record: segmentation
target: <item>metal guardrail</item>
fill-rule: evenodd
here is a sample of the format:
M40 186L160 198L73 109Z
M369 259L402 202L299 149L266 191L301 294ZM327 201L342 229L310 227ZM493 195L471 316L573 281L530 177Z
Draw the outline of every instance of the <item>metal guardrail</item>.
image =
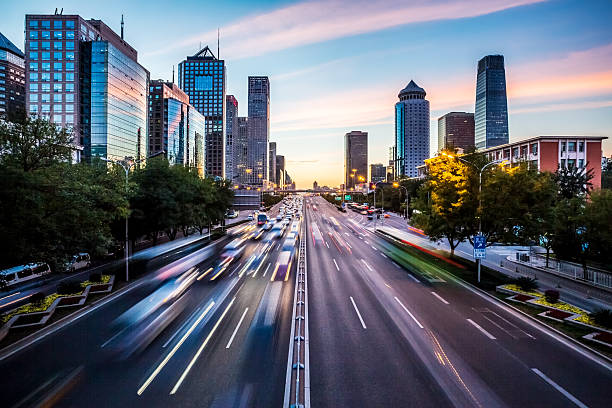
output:
M306 246L307 238L303 235L305 223L302 223L302 232L299 247L292 319L292 323L286 379L283 408L310 408L309 347L308 320L307 270L306 257Z

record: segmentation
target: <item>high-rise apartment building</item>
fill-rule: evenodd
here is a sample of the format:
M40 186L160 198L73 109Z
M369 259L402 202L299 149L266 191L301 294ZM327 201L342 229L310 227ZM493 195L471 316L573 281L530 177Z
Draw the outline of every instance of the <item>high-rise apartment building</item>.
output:
M205 148L205 171L208 176L224 177L225 169L224 159L225 153L225 102L226 76L224 60L219 60L207 46L193 56L189 56L179 64L178 74L179 80L179 86L189 97L190 103L205 117L206 123Z
M248 167L248 141L249 135L248 131L249 119L246 117L237 117L236 126L233 131L233 138L234 166L235 170L234 181L235 184L245 185L249 184L250 176L253 170Z
M474 114L465 112L451 112L444 115L438 119L438 152L446 148L459 148L465 150L471 147L475 146L474 137Z
M395 104L395 159L394 161L396 177L417 177L417 171L416 167L422 164L429 156L430 142L429 144L430 132L430 116L429 101L425 100L426 93L424 89L418 86L412 79L409 84L398 94L400 101Z
M345 161L344 165L345 171L345 184L347 189L353 189L358 184L367 182L368 176L368 133L360 131L352 131L345 134L345 141L344 145L345 151Z
M279 184L277 183L276 174L276 158L277 146L276 142L270 142L269 145L269 154L268 156L269 168L268 172L269 176L269 182L272 184Z
M164 150L164 155L171 165L183 165L197 170L202 176L204 172L204 156L203 145L205 130L205 118L194 107L190 105L188 96L174 83L161 80L151 80L149 88L149 129L148 148L149 156Z
M150 73L137 62L137 51L100 20L86 20L77 15L26 15L25 27L26 43L25 55L27 112L48 118L58 125L72 128L75 136L75 143L82 147L84 158L100 157L119 160L129 157L143 160L147 155L147 141L148 127L147 98Z
M376 163L378 164L371 164L370 167L370 182L375 183L385 181L387 177L387 169L385 165L381 163Z
M490 55L482 58L478 63L476 90L475 117L475 144L477 149L487 148L509 143L508 116L504 59L503 55Z
M276 176L277 184L279 188L284 189L285 187L286 182L285 171L285 159L284 155L278 155L277 153L276 158Z
M237 129L238 107L238 102L234 95L226 95L226 135L225 158L225 178L235 183L235 178L237 177L235 169L236 164L234 160L234 129Z
M0 118L7 118L11 119L25 116L25 82L24 53L0 32Z
M268 174L269 167L268 162L269 137L270 121L270 84L267 76L248 76L248 116L249 120L248 129L249 134L248 157L248 164L251 171L249 184L260 186L264 185L265 181L269 179Z

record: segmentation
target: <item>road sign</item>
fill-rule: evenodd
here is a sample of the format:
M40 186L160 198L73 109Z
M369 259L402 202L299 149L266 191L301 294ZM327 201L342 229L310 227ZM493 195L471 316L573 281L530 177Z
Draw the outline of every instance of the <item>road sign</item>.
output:
M336 202L337 201L341 201L342 199L342 197L335 197Z
M477 235L475 236L474 237L474 258L477 259L482 259L486 258L486 240L484 236L482 235Z
M351 200L352 199L351 195L345 195L345 200Z

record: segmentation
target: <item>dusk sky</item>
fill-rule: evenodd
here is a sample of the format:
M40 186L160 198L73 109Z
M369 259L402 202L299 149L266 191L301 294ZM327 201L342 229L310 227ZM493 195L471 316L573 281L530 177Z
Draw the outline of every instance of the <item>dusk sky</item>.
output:
M121 14L125 16L125 38L139 52L138 61L150 71L152 79L171 79L173 66L208 43L216 54L218 26L221 34L221 58L227 62L227 93L238 97L240 116L247 115L247 75L269 75L271 83L271 141L277 141L278 153L285 155L289 172L299 187L310 187L315 179L321 185L337 186L342 182L344 133L353 130L369 131L369 163L387 162L394 136L393 115L398 92L412 79L426 90L431 107L431 151L437 148L437 118L450 111L474 111L477 60L488 53L505 55L511 141L547 134L612 135L612 1L608 0L460 0L287 1L121 1L87 2L66 0L58 3L43 1L14 1L3 4L3 24L0 31L23 50L24 14L54 13L55 6L64 7L64 13L101 19L119 33ZM605 156L612 156L612 139L603 143Z

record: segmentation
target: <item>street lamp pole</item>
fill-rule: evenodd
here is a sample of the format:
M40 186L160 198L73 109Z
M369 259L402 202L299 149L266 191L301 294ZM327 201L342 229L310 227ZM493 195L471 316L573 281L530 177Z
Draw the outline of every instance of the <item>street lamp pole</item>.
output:
M383 181L379 181L374 184L373 205L375 212L376 210L376 195L377 185ZM376 230L377 219L378 217L376 213L374 220L374 229ZM383 207L384 205L384 190L380 190L383 191Z
M393 182L393 187L398 188L403 188L405 192L406 196L406 202L405 217L407 223L408 217L408 210L409 200L409 196L407 188L401 185L397 182Z

